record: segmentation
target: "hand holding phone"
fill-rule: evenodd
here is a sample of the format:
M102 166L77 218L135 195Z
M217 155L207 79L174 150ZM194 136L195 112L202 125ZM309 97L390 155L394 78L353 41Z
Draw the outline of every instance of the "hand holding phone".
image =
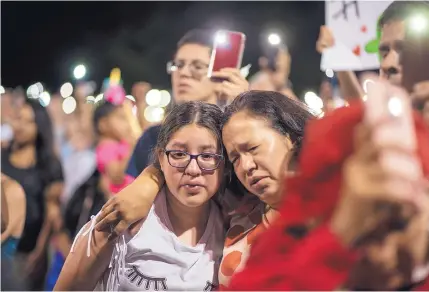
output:
M423 177L423 172L419 161L416 155L417 143L412 112L411 101L408 94L401 88L392 86L386 82L380 81L373 81L366 86L368 90L364 120L371 130L371 142L373 149L372 159L376 160L380 171L384 173L383 177L374 177L374 180L378 180L384 187L388 193L405 196L415 196L416 187L420 182ZM415 206L387 203L380 203L380 209L389 214L391 224L396 228L401 230L407 226L410 219L415 212Z
M212 78L215 78L222 81L217 84L216 90L218 94L218 99L219 105L229 104L234 99L239 95L244 92L249 90L249 83L241 73L240 70L233 68L224 68L217 72L213 72Z
M417 145L415 134L410 100L405 92L399 88L395 88L386 82L380 82L374 79L367 86L368 97L365 106L363 122L355 128L354 147L353 154L348 158L343 166L343 179L342 198L333 217L333 230L347 241L356 247L365 246L374 242L381 243L383 238L396 231L406 232L410 220L417 212L422 194L416 190L422 175L421 165L415 153Z

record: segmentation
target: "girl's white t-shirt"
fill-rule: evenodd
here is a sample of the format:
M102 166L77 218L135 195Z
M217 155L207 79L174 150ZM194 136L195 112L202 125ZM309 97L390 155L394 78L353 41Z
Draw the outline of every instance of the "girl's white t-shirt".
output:
M120 248L121 237L112 255L111 267L106 271L96 290L145 291L187 290L202 291L210 291L218 286L218 270L222 255L224 243L224 230L222 216L217 205L213 201L209 201L211 205L209 217L206 228L198 244L194 247L183 244L172 231L173 230L167 210L166 194L164 188L158 195L150 211L148 216L135 236L126 235L122 238L124 247Z

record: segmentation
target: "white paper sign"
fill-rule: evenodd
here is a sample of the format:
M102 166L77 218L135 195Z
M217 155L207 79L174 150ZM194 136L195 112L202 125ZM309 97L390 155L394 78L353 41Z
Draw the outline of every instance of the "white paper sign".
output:
M383 12L392 1L347 1L327 0L325 3L325 18L326 24L331 30L335 40L335 44L332 48L328 49L322 54L321 69L324 71L329 68L337 71L344 70L350 70L355 71L376 69L379 68L379 61L377 51L378 46L377 31L377 23L379 18Z

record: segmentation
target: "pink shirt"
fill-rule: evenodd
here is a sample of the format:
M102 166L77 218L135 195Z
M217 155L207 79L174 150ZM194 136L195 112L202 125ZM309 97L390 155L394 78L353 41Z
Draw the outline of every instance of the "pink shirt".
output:
M97 168L101 174L105 176L105 169L108 163L116 161L120 161L128 157L131 150L129 144L125 141L118 142L112 141L106 141L98 144L96 148L96 156ZM133 177L126 174L124 180L121 184L115 185L109 181L109 190L115 194L121 190L133 181Z

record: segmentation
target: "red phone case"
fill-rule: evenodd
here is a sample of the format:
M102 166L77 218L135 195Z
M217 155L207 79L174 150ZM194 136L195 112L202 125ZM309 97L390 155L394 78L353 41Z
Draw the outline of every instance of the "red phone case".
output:
M218 31L215 36L222 36L223 41L219 41L219 37L215 37L215 40L208 72L208 76L211 77L212 72L218 71L224 68L235 68L239 69L241 65L245 44L246 37L243 33L239 32L229 31Z

